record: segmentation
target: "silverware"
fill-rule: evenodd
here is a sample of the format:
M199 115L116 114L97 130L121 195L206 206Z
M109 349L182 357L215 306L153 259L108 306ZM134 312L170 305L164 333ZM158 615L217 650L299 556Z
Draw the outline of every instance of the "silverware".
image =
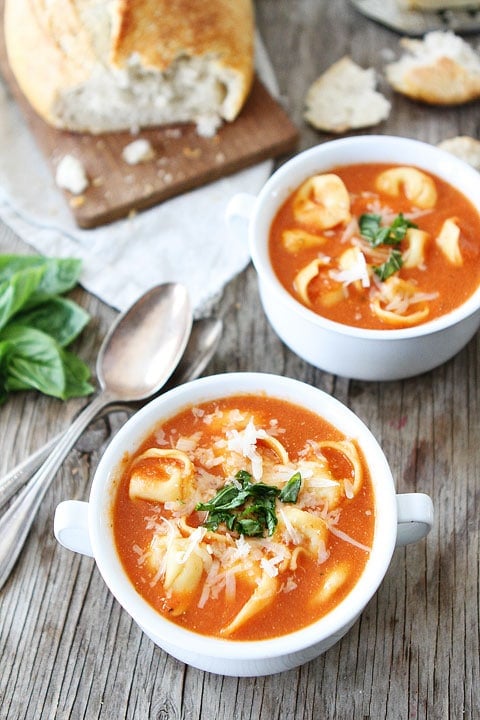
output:
M164 386L183 354L191 331L192 313L186 289L181 284L169 283L153 288L144 295L127 311L120 315L103 342L99 352L96 368L100 391L80 413L56 444L41 467L32 477L20 492L0 520L0 589L8 577L22 548L39 506L60 465L80 435L94 417L107 406L117 403L140 401L152 396Z
M200 318L193 322L191 333L184 353L178 365L163 390L167 390L199 377L215 353L221 336L223 323L220 319L212 318ZM2 508L31 477L42 464L65 433L62 431L12 469L0 479L0 508ZM123 411L130 415L138 409L139 404L118 403L109 406L99 413L99 417L118 411Z

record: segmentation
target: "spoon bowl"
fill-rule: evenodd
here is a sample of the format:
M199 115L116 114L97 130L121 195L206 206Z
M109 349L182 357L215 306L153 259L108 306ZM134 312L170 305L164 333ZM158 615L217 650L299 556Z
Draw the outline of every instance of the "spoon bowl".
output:
M156 394L169 378L182 356L191 331L192 321L192 312L187 292L183 285L175 283L167 283L153 288L146 293L128 310L117 319L102 344L97 361L97 376L102 391L84 408L58 442L43 464L21 491L0 520L0 535L2 542L0 549L0 589L8 577L23 546L39 506L60 465L83 431L97 414L105 407L116 402L138 401Z
M186 289L178 283L168 283L153 288L142 296L128 311L118 317L103 342L98 355L96 369L98 381L103 391L115 395L116 401L131 401L142 400L155 394L166 382L180 361L190 336L192 325L192 314Z

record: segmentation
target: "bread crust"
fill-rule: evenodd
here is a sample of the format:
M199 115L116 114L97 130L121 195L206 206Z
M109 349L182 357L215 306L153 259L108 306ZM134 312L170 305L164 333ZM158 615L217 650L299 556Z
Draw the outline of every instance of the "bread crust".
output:
M400 41L402 46L410 55L404 56L397 61L386 66L385 71L387 81L397 91L413 99L433 105L457 105L480 98L480 60L461 38L450 33L433 32L424 37L423 41L404 38Z
M99 67L113 71L126 67L133 54L145 69L161 73L167 71L178 57L195 58L206 56L235 78L224 119L233 120L246 100L253 80L253 53L254 17L252 0L129 0L116 0L112 3L101 3L83 0L5 0L5 37L9 63L20 88L32 106L41 117L56 127L66 127L55 111L59 94L87 83Z

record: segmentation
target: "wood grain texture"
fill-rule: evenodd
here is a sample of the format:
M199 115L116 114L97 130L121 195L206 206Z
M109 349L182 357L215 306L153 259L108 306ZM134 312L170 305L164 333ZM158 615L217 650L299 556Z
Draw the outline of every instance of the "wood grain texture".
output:
M70 455L45 498L22 555L0 597L0 719L5 720L122 720L476 720L480 717L479 614L480 601L479 460L480 434L480 347L478 335L451 361L428 374L400 382L370 383L348 380L318 371L291 353L274 334L262 314L254 271L251 266L227 287L216 309L226 322L221 346L206 372L261 370L299 378L332 394L355 411L376 434L392 467L399 492L422 491L431 494L436 508L436 525L427 540L397 551L383 584L350 632L323 656L295 670L261 679L219 677L184 666L153 646L111 597L91 559L74 556L57 545L52 534L52 516L58 502L68 497L86 498L92 474L107 439L125 420L119 413L94 423ZM358 14L346 0L258 0L257 21L277 73L283 101L301 131L301 146L307 147L330 138L302 124L303 97L311 80L347 51L360 65L382 68L382 50L396 47L398 36ZM23 393L0 408L2 439L0 471L6 471L68 423L84 401L60 402ZM394 107L387 123L367 131L411 136L434 143L457 134L479 135L478 104L438 112L389 94ZM116 313L80 289L74 295L95 317L76 347L92 366L99 344ZM0 252L29 250L4 227L0 229Z

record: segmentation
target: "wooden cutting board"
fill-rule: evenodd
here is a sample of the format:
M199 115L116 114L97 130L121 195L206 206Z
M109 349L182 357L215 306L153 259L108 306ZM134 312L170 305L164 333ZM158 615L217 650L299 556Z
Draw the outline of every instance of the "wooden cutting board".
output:
M150 207L168 199L267 159L291 152L296 148L298 131L278 102L274 100L257 77L250 95L239 117L232 123L224 124L213 138L199 138L193 125L175 125L143 131L134 137L129 133L110 133L97 136L59 131L46 124L32 109L20 90L8 65L2 28L0 35L0 69L38 144L54 172L61 158L68 153L81 159L91 183L80 199L61 189L77 224L83 228L92 228L126 216L130 213ZM148 162L130 166L122 160L122 148L139 137L149 139L156 156ZM3 18L3 0L0 0L0 13Z

